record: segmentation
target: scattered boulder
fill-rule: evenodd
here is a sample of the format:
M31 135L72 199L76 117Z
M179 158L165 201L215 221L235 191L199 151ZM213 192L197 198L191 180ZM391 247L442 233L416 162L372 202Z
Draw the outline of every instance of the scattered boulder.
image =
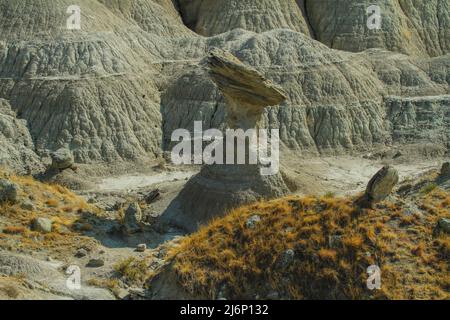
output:
M144 194L143 200L148 204L150 204L157 200L157 199L161 197L161 193L159 189L156 189L152 191L145 195Z
M440 176L445 177L450 177L450 162L445 162L442 166L442 168L441 166Z
M142 212L140 207L138 203L131 203L125 212L124 221L124 225L123 225L125 233L128 234L132 234L141 231L141 226L140 224L142 220Z
M103 259L92 259L87 263L86 267L93 268L98 268L104 266L105 263Z
M253 229L257 226L255 225L261 221L261 217L258 215L252 215L246 222L246 227L252 229Z
M137 244L136 251L139 252L145 252L145 251L147 248L146 244L139 244L138 246Z
M32 211L36 208L35 207L32 201L28 200L26 200L21 204L21 208L24 210L28 211Z
M33 220L32 223L31 229L34 231L40 232L43 233L48 233L52 232L52 222L51 220L47 218L40 217Z
M122 300L126 300L129 295L129 294L128 290L126 290L122 288L118 288L115 293L117 299Z
M0 202L13 202L13 203L17 202L18 198L19 187L15 184L5 179L0 179Z
M147 209L143 211L143 221L144 221L149 224L154 224L156 223L160 215L161 214L157 212L150 208L147 208Z
M75 257L80 258L87 256L88 254L87 250L83 248L81 248L78 250L77 251L75 255Z
M450 219L446 218L440 218L437 225L439 230L441 230L446 233L450 234Z
M394 187L399 181L399 177L398 173L396 169L389 166L385 166L372 177L367 186L365 193L357 202L360 207L365 208L372 208L373 205L387 198L392 191Z
M72 153L69 149L65 148L61 148L51 154L52 163L51 167L54 169L64 170L70 168L74 165L74 158Z

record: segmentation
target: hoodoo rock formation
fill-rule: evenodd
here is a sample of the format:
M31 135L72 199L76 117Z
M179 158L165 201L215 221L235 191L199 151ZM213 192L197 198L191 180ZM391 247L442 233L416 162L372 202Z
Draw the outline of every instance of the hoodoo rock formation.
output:
M201 172L190 180L175 201L180 210L169 210L164 218L177 226L190 231L195 231L199 225L206 223L213 218L221 215L236 207L262 199L274 198L287 194L289 190L278 171L270 175L263 175L261 171L262 163L253 164L249 163L250 150L250 142L234 140L230 142L227 137L226 145L231 143L236 158L236 149L243 146L236 146L235 143L245 143L245 164L225 163L229 148L224 149L224 164L204 165ZM227 128L247 130L256 128L261 119L265 107L279 105L287 98L282 89L267 79L255 69L244 64L231 54L221 50L212 50L207 60L207 64L212 79L226 99ZM270 141L275 144L279 141Z

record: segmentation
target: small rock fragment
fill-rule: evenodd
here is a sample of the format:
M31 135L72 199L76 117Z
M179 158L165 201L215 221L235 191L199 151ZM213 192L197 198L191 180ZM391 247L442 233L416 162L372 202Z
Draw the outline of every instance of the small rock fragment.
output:
M261 217L258 215L252 215L246 222L246 227L252 229L253 229L257 226L255 225L261 221Z
M146 244L139 244L138 246L137 244L136 251L139 252L145 252L145 251L147 248Z
M21 204L21 208L24 210L29 211L33 211L35 208L33 202L29 201L31 200L26 200Z
M438 222L438 226L440 230L444 231L446 233L450 233L450 219L446 218L440 218Z
M83 248L81 248L78 250L77 251L75 255L75 257L80 258L87 256L88 254L87 250Z
M104 266L104 264L105 264L103 259L91 259L86 266L92 268L98 268Z
M155 189L144 196L144 199L147 204L150 204L157 200L157 199L161 197L161 193L159 189Z
M274 291L272 292L271 292L266 295L266 299L269 300L278 300L280 297L279 293L275 291Z
M116 293L116 297L120 300L125 300L129 295L129 294L128 290L122 289L124 288L119 288Z

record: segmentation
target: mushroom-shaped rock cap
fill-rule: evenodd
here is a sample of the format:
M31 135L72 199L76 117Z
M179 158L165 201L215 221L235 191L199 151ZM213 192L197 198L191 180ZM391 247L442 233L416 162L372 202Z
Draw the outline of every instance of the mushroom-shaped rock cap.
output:
M213 49L209 54L207 66L210 68L210 74L213 80L217 85L222 93L228 98L238 102L243 105L250 105L258 108L261 113L265 107L278 105L286 99L286 94L283 89L264 77L260 72L242 62L230 53L219 49Z

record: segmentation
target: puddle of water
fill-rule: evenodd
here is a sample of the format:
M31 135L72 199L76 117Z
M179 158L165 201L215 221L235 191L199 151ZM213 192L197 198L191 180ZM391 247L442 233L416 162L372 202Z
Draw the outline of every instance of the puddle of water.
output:
M196 172L166 172L152 175L128 175L117 177L112 177L103 179L96 187L101 190L112 191L117 191L135 189L145 187L164 182L168 182L176 180L182 180L187 179L193 176Z

